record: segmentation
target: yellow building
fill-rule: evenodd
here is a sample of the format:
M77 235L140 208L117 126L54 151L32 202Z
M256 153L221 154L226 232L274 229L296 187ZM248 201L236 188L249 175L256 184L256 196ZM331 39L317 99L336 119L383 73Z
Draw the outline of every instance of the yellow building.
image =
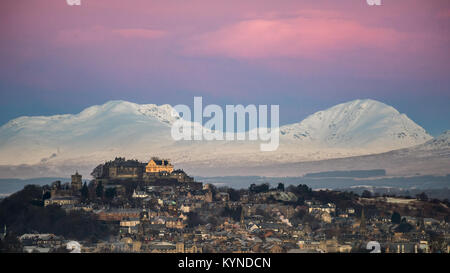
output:
M152 158L149 162L146 167L146 172L149 173L154 173L165 172L172 173L173 171L173 166L174 165L170 164L169 160L154 158Z

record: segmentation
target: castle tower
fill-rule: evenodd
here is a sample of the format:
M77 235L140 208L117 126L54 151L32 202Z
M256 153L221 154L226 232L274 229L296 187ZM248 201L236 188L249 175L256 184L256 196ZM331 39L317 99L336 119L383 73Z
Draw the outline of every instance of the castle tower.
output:
M183 242L177 242L176 245L176 253L185 253L185 246Z
M364 207L363 207L361 212L360 227L360 232L361 234L365 234L366 230L366 223L364 211Z
M418 226L418 230L422 233L424 234L425 232L424 214L424 212L423 208L422 208L419 221Z
M82 187L82 177L76 170L76 172L75 174L71 176L71 189L74 191L79 191Z
M243 229L245 229L245 223L244 212L244 208L243 206L241 210L240 223L240 227Z

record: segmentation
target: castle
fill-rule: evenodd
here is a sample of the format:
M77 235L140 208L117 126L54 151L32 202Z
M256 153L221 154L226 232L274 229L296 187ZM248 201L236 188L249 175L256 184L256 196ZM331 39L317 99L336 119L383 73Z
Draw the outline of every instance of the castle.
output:
M180 186L192 189L202 189L202 183L196 182L181 169L175 169L168 159L161 159L154 157L147 163L143 163L136 160L126 160L125 158L117 157L113 161L109 161L94 168L91 174L94 178L94 185L99 185L100 183L106 187L115 187L121 191L124 190L124 184L133 185L128 182L136 182L142 186L142 184L149 186ZM48 188L51 198L46 199L43 204L46 206L54 204L63 205L72 205L78 203L81 195L81 190L83 186L82 176L77 172L71 176L71 183L61 183L61 181L55 181Z
M184 182L187 183L194 182L193 178L187 175L184 171L179 169L175 170L173 166L168 159L162 159L155 157L151 158L148 163L143 163L136 160L127 160L121 157L116 157L115 160L98 165L91 174L97 182L101 182L104 184L109 184L121 181L141 181L145 182L168 181Z

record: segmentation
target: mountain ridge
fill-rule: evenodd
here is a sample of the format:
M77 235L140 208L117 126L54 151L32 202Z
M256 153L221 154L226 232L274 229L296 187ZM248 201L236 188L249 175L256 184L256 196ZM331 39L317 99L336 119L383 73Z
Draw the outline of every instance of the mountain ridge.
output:
M48 116L20 117L12 120L0 127L0 165L45 164L52 166L70 166L95 164L119 156L146 160L152 155L172 158L173 162L183 165L202 164L209 166L225 164L231 167L240 165L244 162L251 164L301 162L372 154L416 146L433 139L425 130L391 106L374 100L367 99L347 102L316 112L298 123L280 126L280 148L273 152L261 152L257 141L242 141L176 142L170 138L171 123L181 118L177 115L172 116L173 107L169 105L138 104L121 100L109 101L104 104L88 107L79 113ZM293 136L302 133L310 136L303 139ZM395 137L402 133L403 137Z

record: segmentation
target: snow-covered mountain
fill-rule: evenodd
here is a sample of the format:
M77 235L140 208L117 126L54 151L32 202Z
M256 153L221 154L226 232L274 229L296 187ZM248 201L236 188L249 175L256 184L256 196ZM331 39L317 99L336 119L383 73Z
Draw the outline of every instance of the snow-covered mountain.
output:
M0 164L14 165L19 164L32 164L63 159L68 160L80 157L89 157L93 159L114 154L125 154L131 156L137 151L145 150L148 154L153 148L162 147L172 142L170 136L170 126L177 117L172 117L171 113L172 107L168 105L157 106L152 104L140 105L124 101L111 101L102 105L90 107L75 115L66 114L66 115L22 117L13 120L0 127Z
M278 150L273 152L260 152L258 141L213 141L175 142L171 137L171 124L180 117L172 115L173 110L170 105L138 104L122 101L111 101L101 105L90 107L75 115L70 114L50 116L22 117L12 120L0 127L0 166L18 166L22 164L62 169L59 166L67 166L67 174L73 171L70 166L85 166L87 170L105 160L109 160L117 156L146 160L151 156L169 157L178 165L192 171L193 166L203 166L209 168L219 168L235 166L297 162L337 158L378 153L417 145L434 140L421 127L392 107L374 100L357 100L343 103L311 115L299 123L280 127L280 145ZM65 175L56 171L52 175Z
M404 114L400 114L396 109L383 103L373 100L357 100L337 105L326 110L317 112L311 115L299 123L282 127L280 133L285 136L285 140L290 139L294 141L306 142L317 146L334 148L338 147L345 148L360 148L365 149L370 152L378 152L408 147L423 143L432 138L424 129L415 123Z

